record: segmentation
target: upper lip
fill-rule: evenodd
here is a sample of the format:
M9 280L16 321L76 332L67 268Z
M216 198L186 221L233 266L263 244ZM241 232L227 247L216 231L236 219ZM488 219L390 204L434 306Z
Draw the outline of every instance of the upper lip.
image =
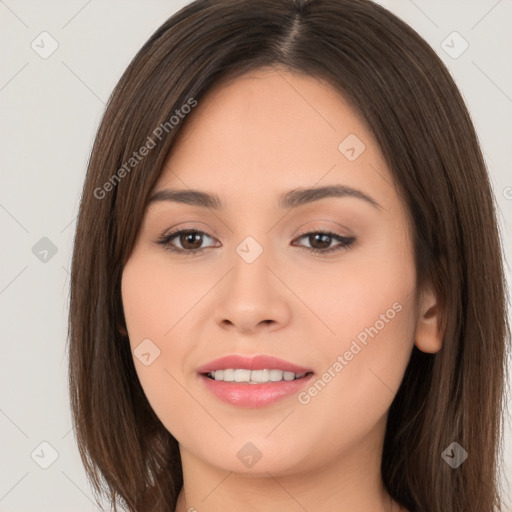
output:
M197 368L197 372L202 374L211 372L216 370L233 369L247 369L252 370L275 369L292 372L298 374L312 372L309 368L302 367L282 359L267 355L249 356L245 356L235 354L222 357L211 361Z

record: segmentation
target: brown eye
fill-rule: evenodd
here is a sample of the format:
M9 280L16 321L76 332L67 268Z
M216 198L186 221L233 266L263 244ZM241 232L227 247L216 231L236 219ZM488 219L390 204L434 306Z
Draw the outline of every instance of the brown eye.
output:
M330 235L322 233L316 233L307 235L307 239L311 247L317 250L324 250L329 248L333 239L334 238Z
M184 232L184 233L177 235L180 242L183 248L189 250L195 250L199 249L202 243L202 235L196 232Z
M345 248L349 248L356 239L353 237L345 237L332 232L322 231L317 231L315 232L309 232L301 235L296 240L306 238L310 246L305 248L312 252L322 254L333 252ZM340 243L332 248L331 246L332 240L334 240Z
M187 255L196 253L205 250L201 247L204 237L213 239L214 238L202 231L196 230L179 230L164 236L156 242L164 247L164 248L173 252L182 253ZM176 247L174 240L176 240L180 246Z

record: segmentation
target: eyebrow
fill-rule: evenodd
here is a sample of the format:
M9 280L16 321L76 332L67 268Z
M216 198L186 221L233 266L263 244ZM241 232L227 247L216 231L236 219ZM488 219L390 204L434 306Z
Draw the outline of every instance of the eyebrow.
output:
M354 197L365 201L381 211L383 207L374 199L368 195L357 189L342 185L332 185L323 187L311 188L299 188L288 191L279 197L278 206L283 209L287 209L296 208L306 204L326 198L335 197L341 198L346 197ZM163 189L153 194L149 200L149 204L162 201L171 201L196 206L211 208L216 210L225 209L225 204L217 195L198 190L190 189Z

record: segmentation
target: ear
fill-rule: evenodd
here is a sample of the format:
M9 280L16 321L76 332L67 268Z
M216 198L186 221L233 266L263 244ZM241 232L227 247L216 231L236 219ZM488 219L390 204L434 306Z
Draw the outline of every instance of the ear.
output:
M436 296L431 286L429 286L421 293L418 305L418 317L415 336L415 344L419 350L428 353L437 353L442 347L442 334L440 331L440 311Z

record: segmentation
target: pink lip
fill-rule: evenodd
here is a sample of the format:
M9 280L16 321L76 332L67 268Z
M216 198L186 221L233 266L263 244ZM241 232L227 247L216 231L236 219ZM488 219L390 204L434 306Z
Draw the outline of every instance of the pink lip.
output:
M289 371L297 374L311 372L313 371L307 368L301 367L284 360L272 356L262 355L251 357L235 355L231 355L216 359L198 368L197 372L202 374L217 370L230 369L247 369L251 370L272 369L279 369L285 371Z
M261 355L254 357L247 357L235 355L231 355L214 360L198 368L199 377L209 391L222 401L239 407L250 408L262 407L299 392L313 376L312 369L301 367L281 359L270 356ZM224 369L247 369L251 370L268 369L279 369L296 373L307 373L304 377L291 381L270 382L262 384L255 384L232 382L216 381L205 375L210 372Z

